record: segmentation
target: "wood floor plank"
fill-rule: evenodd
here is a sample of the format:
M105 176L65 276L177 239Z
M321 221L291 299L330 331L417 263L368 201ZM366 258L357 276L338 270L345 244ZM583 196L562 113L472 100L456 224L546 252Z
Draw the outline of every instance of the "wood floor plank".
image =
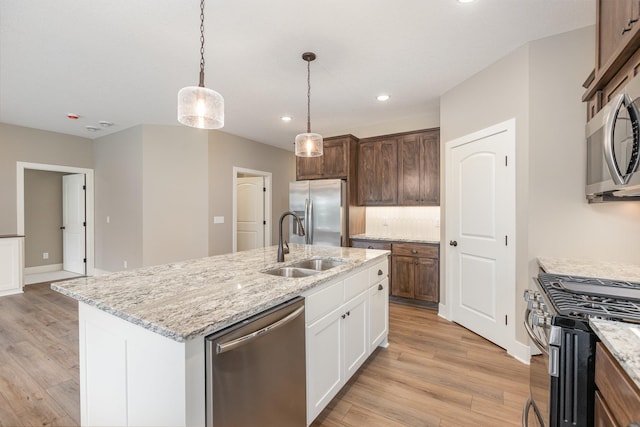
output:
M388 427L411 426L431 427L500 426L519 426L521 409L528 395L528 367L507 355L504 350L456 324L441 318L434 312L421 308L391 303L389 319L390 331L388 348L379 348L312 424L313 427ZM0 426L78 426L80 418L78 356L77 302L50 290L48 284L26 286L24 294L0 298L0 416Z

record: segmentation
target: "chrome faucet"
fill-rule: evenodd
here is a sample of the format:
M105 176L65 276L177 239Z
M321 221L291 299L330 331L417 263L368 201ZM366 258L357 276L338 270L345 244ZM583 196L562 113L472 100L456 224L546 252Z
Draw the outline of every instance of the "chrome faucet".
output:
M290 211L285 211L281 216L279 222L279 237L277 257L277 262L284 262L284 255L289 253L288 243L285 240L283 246L283 233L282 229L283 223L284 218L289 215L293 216L297 220L298 226L298 236L304 236L305 232L302 224L300 219L294 212Z

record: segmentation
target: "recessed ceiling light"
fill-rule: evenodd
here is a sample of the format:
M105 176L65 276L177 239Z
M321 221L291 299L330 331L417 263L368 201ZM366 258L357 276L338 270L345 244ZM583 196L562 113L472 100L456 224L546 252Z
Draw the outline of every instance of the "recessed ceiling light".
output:
M293 119L292 118L291 116L283 116L282 115L281 120L285 122L289 122Z
M114 125L114 123L113 122L105 121L99 121L99 124L103 127L110 127Z
M80 116L74 113L68 113L67 116L67 118L74 120L77 120L79 117Z
M89 132L93 132L100 131L100 129L94 126L85 126L85 127Z
M460 3L470 3L476 0L456 0Z
M390 96L386 94L380 94L382 95L378 95L376 99L379 101L386 101L390 99Z

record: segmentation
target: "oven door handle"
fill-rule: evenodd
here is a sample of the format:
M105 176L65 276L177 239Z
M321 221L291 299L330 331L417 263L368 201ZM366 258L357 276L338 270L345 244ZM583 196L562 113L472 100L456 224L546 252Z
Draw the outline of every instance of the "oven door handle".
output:
M525 312L524 325L528 335L537 348L545 355L549 357L549 353L547 349L544 344L540 342L533 331L532 327L529 323L530 316L531 310L527 308Z

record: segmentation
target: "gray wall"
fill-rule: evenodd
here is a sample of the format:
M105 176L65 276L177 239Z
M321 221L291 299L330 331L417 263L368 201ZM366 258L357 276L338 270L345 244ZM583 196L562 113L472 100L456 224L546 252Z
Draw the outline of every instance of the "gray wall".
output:
M124 269L124 260L130 269L143 266L142 223L142 172L142 155L143 149L142 126L137 126L120 132L99 138L94 141L95 173L95 268L110 271L118 271Z
M25 267L32 267L55 264L63 264L63 249L62 232L59 228L62 224L62 177L66 173L25 169L24 174L24 192L25 238ZM48 259L43 259L44 252L48 253Z
M204 257L208 255L208 159L208 147L207 132L182 126L154 126L144 125L143 129L142 186L143 214L142 218L143 236L143 265L154 265L181 260Z
M284 150L218 131L210 131L209 136L209 254L213 255L231 252L233 239L232 233L233 195L233 167L243 168L263 171L272 173L272 210L271 214L272 222L272 243L277 245L277 221L282 212L288 210L288 183L295 180L295 157L293 152ZM223 224L213 224L213 216L224 216L225 220Z
M594 27L589 27L529 43L446 93L441 97L441 130L443 149L446 142L513 117L516 117L517 187L517 241L516 288L517 324L522 325L522 291L530 286L530 278L537 274L536 257L547 256L618 261L637 263L640 258L640 246L628 241L629 236L640 236L640 204L634 202L614 204L588 205L584 196L586 148L584 134L587 107L580 101L584 91L581 84L594 66ZM525 331L519 327L517 337L522 343L526 342ZM442 291L446 282L446 272L443 268ZM443 217L447 208L443 203ZM446 165L442 163L443 177Z
M13 234L17 233L16 180L16 161L89 168L93 168L93 147L90 139L0 123L0 203L2 207L0 211L0 234Z

